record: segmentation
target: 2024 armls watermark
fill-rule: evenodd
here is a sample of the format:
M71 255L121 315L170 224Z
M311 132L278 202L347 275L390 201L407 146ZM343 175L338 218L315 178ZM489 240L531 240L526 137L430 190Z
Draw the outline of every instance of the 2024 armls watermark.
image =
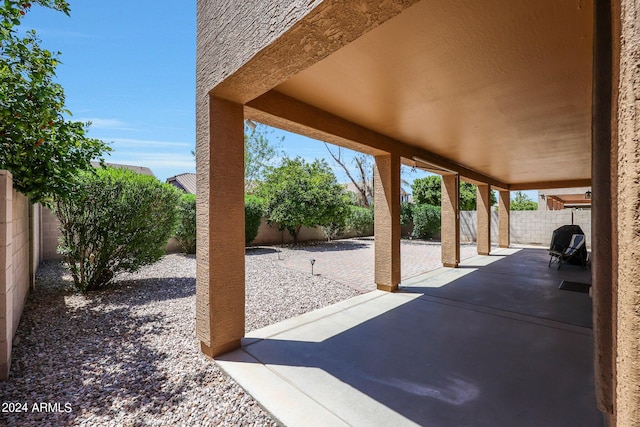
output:
M71 403L65 402L37 402L33 403L25 402L3 402L1 407L0 412L5 413L71 413L73 410Z

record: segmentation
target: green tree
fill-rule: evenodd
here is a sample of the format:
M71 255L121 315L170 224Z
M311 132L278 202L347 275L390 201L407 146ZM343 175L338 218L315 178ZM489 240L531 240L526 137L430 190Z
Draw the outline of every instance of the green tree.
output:
M520 191L517 191L514 198L510 203L510 210L518 211L527 210L538 210L538 204L529 199L529 197L524 193Z
M415 179L411 187L412 189L413 200L416 205L427 204L434 206L441 206L441 177L438 175L430 175L430 176Z
M80 170L94 170L90 162L109 150L108 146L99 140L87 138L85 134L86 124L69 120L70 112L65 109L65 98L63 88L53 80L59 56L41 47L41 42L34 31L27 31L23 38L17 34L22 17L31 9L31 2L6 0L0 6L1 21L0 30L0 168L12 172L15 188L35 201L46 201L56 194L66 194L71 191L76 173ZM37 0L33 2L69 15L69 4L63 0Z
M250 192L256 188L258 182L264 178L264 175L274 158L278 155L278 145L274 145L269 141L268 134L269 133L265 125L255 123L250 120L246 120L244 128L244 161L245 191Z
M264 199L265 207L265 213L269 222L276 223L283 229L287 229L293 237L296 243L301 227L327 226L343 220L347 213L348 198L343 187L337 183L335 176L326 162L317 160L309 164L299 157L294 159L285 158L280 166L272 169L267 173L263 182L259 184L256 194Z
M101 289L110 283L115 274L121 271L134 272L142 266L155 262L164 254L167 241L173 233L177 220L177 203L180 196L179 190L169 184L164 184L152 176L142 175L126 169L105 168L92 172L80 172L72 192L63 196L56 196L55 212L59 220L62 234L60 248L73 278L76 288L81 292Z
M413 199L416 204L428 204L434 206L441 206L441 177L437 174L423 178L419 178L414 181L412 185ZM460 182L460 210L476 210L477 187L473 184L465 182ZM494 192L490 191L490 198L491 206L498 202Z

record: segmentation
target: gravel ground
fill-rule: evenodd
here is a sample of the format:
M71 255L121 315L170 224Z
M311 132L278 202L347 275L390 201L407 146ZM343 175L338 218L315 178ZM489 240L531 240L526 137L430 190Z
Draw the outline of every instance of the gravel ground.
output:
M0 383L1 402L0 425L15 426L161 426L278 425L265 411L233 381L225 376L212 361L201 355L195 333L195 257L173 254L135 274L122 275L112 288L104 292L79 295L70 290L71 279L57 262L45 262L38 270L36 291L29 297L17 334L17 342L14 346L10 379ZM278 266L276 252L266 248L248 250L246 258L247 285L246 312L246 330L250 331L355 296L358 292L337 282Z

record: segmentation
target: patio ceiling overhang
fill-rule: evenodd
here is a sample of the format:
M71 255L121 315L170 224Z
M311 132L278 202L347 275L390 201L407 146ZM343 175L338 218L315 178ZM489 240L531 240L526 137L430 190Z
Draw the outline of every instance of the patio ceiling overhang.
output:
M591 184L591 140L593 4L588 0L489 0L481 2L421 0L393 2L394 7L383 7L376 2L356 2L363 7L380 8L376 13L360 13L370 21L358 20L357 4L327 0L212 90L212 94L245 105L245 116L274 126L372 154L398 152L405 163L441 173L456 172L467 181L488 183L497 188L515 190L584 186Z

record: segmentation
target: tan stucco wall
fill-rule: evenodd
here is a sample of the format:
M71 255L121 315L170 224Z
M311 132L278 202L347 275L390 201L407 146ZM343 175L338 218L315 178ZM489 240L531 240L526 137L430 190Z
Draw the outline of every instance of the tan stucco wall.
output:
M261 0L233 1L225 0L198 0L197 5L197 75L197 92L200 96L204 95L247 63L253 56L276 40L323 0L274 0L266 2Z
M443 267L457 267L460 261L460 228L459 205L459 178L455 175L443 175L442 180L441 215L442 257Z
M386 2L375 0L362 0L346 2L339 0L282 0L262 1L198 0L197 84L205 89L197 93L207 93L216 86L215 95L241 104L246 103L276 86L299 71L315 63L404 10L417 0L397 0ZM304 24L298 24L304 18Z
M617 196L618 212L618 243L617 342L617 382L615 410L617 425L627 427L640 426L640 174L640 3L636 0L621 0L620 75L618 105L618 192Z

